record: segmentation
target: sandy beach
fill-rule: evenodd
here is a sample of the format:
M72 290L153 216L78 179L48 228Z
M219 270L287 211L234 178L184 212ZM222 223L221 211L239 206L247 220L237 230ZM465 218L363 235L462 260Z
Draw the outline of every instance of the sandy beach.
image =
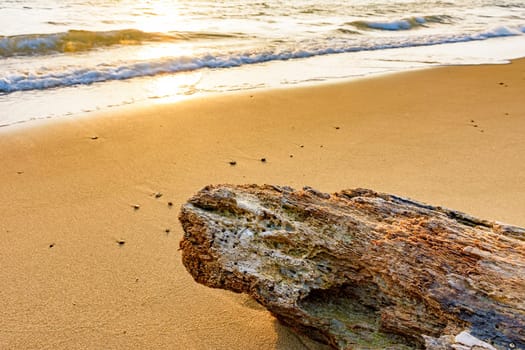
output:
M196 98L169 105L155 105L48 122L42 125L0 130L0 230L2 241L0 245L0 349L325 349L280 325L269 313L245 296L203 287L194 282L182 265L178 246L182 233L177 217L180 205L206 184L231 183L281 184L297 188L311 186L327 193L360 186L462 211L480 217L525 227L525 59L506 65L443 67L346 82L288 89L260 90Z

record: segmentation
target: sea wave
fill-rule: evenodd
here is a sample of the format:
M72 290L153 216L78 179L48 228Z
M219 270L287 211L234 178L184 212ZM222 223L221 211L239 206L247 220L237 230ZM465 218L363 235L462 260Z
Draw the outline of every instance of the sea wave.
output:
M167 57L137 62L124 62L120 65L111 66L103 64L92 67L64 68L60 71L48 72L47 67L43 71L11 73L0 77L0 92L9 93L17 91L37 90L77 85L84 85L113 80L120 80L185 71L192 71L205 68L227 68L272 61L279 61L331 54L409 47L424 46L480 40L508 36L523 35L525 31L525 25L517 27L498 27L484 32L472 34L445 36L428 36L397 38L393 41L377 40L372 42L369 37L358 41L353 41L351 45L345 40L330 43L331 47L323 47L326 43L311 43L295 50L285 49L279 51L249 52L210 55L211 54L194 57L187 56L181 57Z
M393 31L414 29L427 26L432 23L445 24L451 24L454 20L452 16L444 15L433 15L429 16L416 16L397 20L387 21L355 21L346 23L358 29L365 30L373 29L378 30L384 30Z
M119 45L139 45L146 42L162 42L203 39L215 39L235 37L241 37L238 34L197 32L179 32L157 33L144 32L136 29L122 29L124 30L102 31L70 30L66 32L45 34L29 34L9 36L0 36L0 57L25 56L29 56L46 55L54 53L67 53L87 51L98 48Z

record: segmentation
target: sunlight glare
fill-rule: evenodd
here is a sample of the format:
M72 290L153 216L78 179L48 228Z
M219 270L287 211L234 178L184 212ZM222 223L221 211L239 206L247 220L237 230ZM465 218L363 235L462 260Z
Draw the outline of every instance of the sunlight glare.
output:
M136 22L137 29L146 32L164 33L169 31L177 21L181 18L177 4L177 1L170 2L164 1L160 1L142 0L137 3Z
M198 92L197 85L200 81L202 77L202 73L198 72L185 72L173 75L166 75L150 81L146 87L149 99L158 99L159 103L175 102L183 99Z
M141 47L136 54L136 58L143 60L149 60L164 57L192 57L193 51L190 45L177 44L173 43L165 43L167 44L145 46Z

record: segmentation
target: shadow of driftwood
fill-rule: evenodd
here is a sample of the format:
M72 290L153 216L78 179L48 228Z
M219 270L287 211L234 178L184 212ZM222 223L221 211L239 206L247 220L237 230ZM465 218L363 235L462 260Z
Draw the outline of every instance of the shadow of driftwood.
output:
M276 345L274 349L281 350L331 350L331 347L313 340L303 335L298 334L288 327L284 326L276 319L274 321L274 327L276 332L278 336Z

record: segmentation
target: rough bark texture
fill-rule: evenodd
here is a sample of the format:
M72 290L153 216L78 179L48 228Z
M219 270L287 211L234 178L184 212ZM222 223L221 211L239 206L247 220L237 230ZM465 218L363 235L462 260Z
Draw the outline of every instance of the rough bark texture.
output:
M364 189L346 190L331 195L308 188L298 191L287 187L246 185L242 186L220 185L205 187L182 207L180 218L185 234L180 244L184 265L197 281L205 285L249 294L285 324L311 337L340 349L402 349L417 348L438 349L490 349L525 348L525 229L477 219L462 213Z

